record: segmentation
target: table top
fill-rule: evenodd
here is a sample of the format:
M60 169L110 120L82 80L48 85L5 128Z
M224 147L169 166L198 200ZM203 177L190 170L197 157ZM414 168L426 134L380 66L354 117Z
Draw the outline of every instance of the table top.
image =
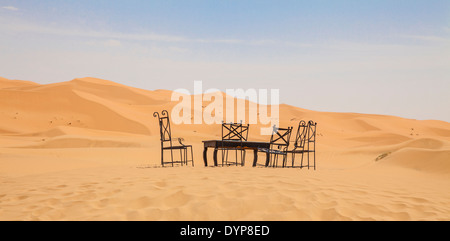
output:
M270 142L250 141L241 141L243 142L236 140L204 140L206 141L201 141L204 143L205 147L215 147L228 146L226 147L233 146L253 147L257 148L260 147L264 148L265 146L266 148L270 146Z
M240 143L241 141L237 140L206 140L201 142L236 142ZM244 143L269 143L269 142L253 141L242 141Z

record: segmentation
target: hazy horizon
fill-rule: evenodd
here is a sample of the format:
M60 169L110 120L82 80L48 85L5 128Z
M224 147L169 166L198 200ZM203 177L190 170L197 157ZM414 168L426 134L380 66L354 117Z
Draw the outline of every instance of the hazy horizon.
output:
M283 1L49 1L26 1L0 0L0 76L10 79L28 80L43 84L67 81L80 77L92 77L110 80L126 85L149 90L163 89L174 90L180 88L192 90L194 80L202 80L204 89L280 89L280 102L315 111L345 112L390 115L413 119L432 119L450 122L450 1L428 1Z

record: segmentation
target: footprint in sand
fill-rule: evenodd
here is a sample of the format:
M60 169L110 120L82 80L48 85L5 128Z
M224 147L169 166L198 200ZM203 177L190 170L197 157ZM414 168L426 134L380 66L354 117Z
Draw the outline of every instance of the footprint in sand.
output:
M120 189L114 189L116 190L108 191L102 194L103 195L109 197L119 193L123 191Z
M111 192L115 194L118 193L119 193L123 190L120 189L116 189Z
M85 189L89 189L94 187L100 183L96 183L94 182L92 183L85 183L81 184L80 188Z
M19 201L24 200L29 198L29 196L23 195L16 197L12 200L17 201Z
M48 205L53 206L57 205L61 203L61 200L55 198L51 198L49 199L48 199L44 202Z
M343 215L335 208L328 208L326 209L322 209L324 210L320 211L320 220L334 221L345 220L350 220L349 218Z
M44 207L46 206L35 209L37 210L32 211L31 215L34 215L32 216L38 217L44 214L49 212L50 211L54 209L50 207Z
M142 220L142 216L141 216L140 212L136 211L128 211L126 215L126 219L129 221L135 221Z
M145 219L148 220L160 220L163 214L163 211L159 208L150 208L145 210Z
M40 206L34 205L28 205L30 206L26 206L25 210L30 211L35 209L39 207Z
M93 206L96 208L104 208L111 204L111 199L107 198L104 198L100 200L94 202Z
M415 203L421 204L428 203L430 202L427 200L428 199L413 197L405 197Z
M86 201L89 200L94 200L96 199L98 195L92 191L89 191L85 192L81 192L76 195L72 197L71 198L71 199L77 201L82 200Z
M123 179L121 178L114 178L110 180L106 183L113 184L118 182L116 181L119 181Z
M186 204L191 200L191 196L186 194L182 191L178 191L165 197L163 201L167 206L172 207L178 207L182 206Z

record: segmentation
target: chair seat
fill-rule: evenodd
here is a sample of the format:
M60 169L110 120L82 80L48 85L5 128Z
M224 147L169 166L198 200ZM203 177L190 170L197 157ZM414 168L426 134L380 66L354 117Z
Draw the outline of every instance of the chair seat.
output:
M284 155L287 154L283 151L271 149L265 148L259 148L258 151L272 154L279 154Z
M234 147L222 147L220 146L214 149L221 150L236 150L234 149L240 150L244 150L245 152L244 148L245 149L247 148L238 146Z
M298 150L291 150L286 152L291 153L304 153L308 151Z
M291 153L300 153L311 152L307 150L297 149L299 150L289 150L286 152Z
M187 147L191 147L191 145L187 145L183 146L179 146L165 147L161 148L166 150L169 149L186 149Z

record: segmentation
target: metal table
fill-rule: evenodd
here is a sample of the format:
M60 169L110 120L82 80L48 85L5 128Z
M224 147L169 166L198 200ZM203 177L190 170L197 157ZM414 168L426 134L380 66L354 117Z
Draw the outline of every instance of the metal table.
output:
M254 151L254 156L253 167L257 166L258 154L258 148L265 148L270 149L270 142L262 142L246 141L240 142L242 141L224 140L206 140L208 141L203 141L204 145L203 157L205 166L208 166L207 157L207 152L208 148L214 148L213 158L214 160L214 166L218 166L217 160L217 156L218 148L235 148L237 147L245 149L250 149ZM270 154L266 152L266 166L268 166L270 158Z

